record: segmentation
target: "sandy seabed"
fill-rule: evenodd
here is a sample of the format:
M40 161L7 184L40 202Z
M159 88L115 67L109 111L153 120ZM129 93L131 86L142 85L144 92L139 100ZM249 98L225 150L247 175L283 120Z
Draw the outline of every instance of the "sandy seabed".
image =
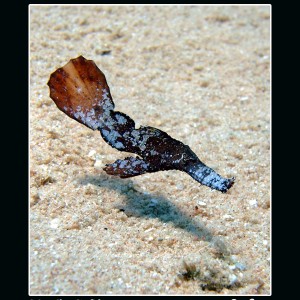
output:
M244 295L270 294L270 12L269 6L64 6L30 5L30 229L29 286L31 295L46 295L179 294L187 295L216 294ZM79 55L94 60L106 76L117 110L124 112L136 121L136 126L145 125L159 128L190 146L203 162L225 177L236 176L236 183L226 195L202 186L186 174L178 171L165 171L124 179L108 176L102 169L105 164L129 156L106 145L99 134L69 118L58 109L50 98L47 82L51 73Z

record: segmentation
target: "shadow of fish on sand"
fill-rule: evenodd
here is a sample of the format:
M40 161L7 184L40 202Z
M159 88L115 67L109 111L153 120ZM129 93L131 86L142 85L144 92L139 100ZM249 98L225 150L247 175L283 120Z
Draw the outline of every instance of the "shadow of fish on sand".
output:
M171 222L175 227L183 229L200 239L208 242L219 253L220 257L224 258L229 256L231 252L228 247L220 237L215 237L205 226L202 222L194 220L174 204L162 195L140 192L135 189L132 180L128 179L111 178L105 175L87 175L78 179L78 183L82 185L90 184L107 189L113 190L123 195L125 204L120 204L115 207L122 210L128 215L140 218L156 218L164 223Z

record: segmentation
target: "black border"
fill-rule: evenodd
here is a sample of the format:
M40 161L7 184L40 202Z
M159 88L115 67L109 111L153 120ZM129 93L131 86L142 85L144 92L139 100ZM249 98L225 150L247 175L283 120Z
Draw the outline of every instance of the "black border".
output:
M16 143L16 148L17 152L14 157L17 169L13 169L14 183L16 179L21 187L16 191L17 195L11 199L14 203L13 218L17 225L15 235L10 232L10 236L17 237L18 243L16 247L17 253L17 257L12 258L17 266L11 267L13 272L13 289L7 292L14 298L14 294L17 294L16 299L53 299L57 300L70 299L82 300L83 299L98 300L110 297L119 298L130 297L139 297L143 295L136 295L120 296L116 295L110 296L106 295L94 296L29 296L28 255L29 255L28 216L28 206L29 178L28 174L29 154L28 150L29 144L29 109L28 105L29 101L28 97L29 93L29 78L28 74L29 62L29 4L94 4L123 4L108 2L98 3L94 1L90 1L87 3L77 1L58 3L58 1L49 1L46 3L42 1L15 1L18 3L13 5L14 7L10 9L15 15L13 33L15 38L16 46L12 47L14 53L8 53L7 55L13 55L16 65L14 72L15 83L17 82L18 86L14 86L13 92L16 92L17 110L18 123L13 138ZM163 298L176 297L219 297L223 299L260 299L269 298L274 296L273 284L271 282L272 296L250 295L239 295L235 296L217 295L208 296L206 295L198 295L186 296L182 295L166 296L144 296L150 298L159 297ZM248 3L244 3L232 1L228 3L221 1L217 1L214 3L204 3L206 4L272 4L259 1ZM272 22L271 27L273 29L273 7L271 7ZM173 0L172 4L181 4ZM185 3L188 4L201 4L199 3ZM15 279L16 274L15 270L19 271ZM148 3L151 4L163 4L161 3ZM23 100L27 96L27 102ZM137 2L141 4L147 4L142 2Z

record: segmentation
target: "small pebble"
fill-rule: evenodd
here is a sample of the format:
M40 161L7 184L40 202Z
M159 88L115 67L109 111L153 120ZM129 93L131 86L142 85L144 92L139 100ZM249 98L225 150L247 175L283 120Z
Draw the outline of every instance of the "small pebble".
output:
M102 160L96 160L94 164L94 167L97 169L102 169L103 165Z
M251 207L257 207L257 200L255 199L251 200L250 199L249 203Z
M197 202L199 206L203 206L201 207L208 205L204 202L199 200L198 202Z
M56 218L50 221L50 227L54 229L57 229L59 225L60 221L58 218Z
M176 184L176 188L179 190L184 190L184 186L181 184Z
M233 285L237 280L237 276L233 274L231 274L229 275L230 285Z
M154 199L151 199L150 202L152 202L148 205L151 207L153 207L157 205L158 204L158 200Z
M240 101L246 101L250 98L247 96L242 96L241 98L240 96Z
M88 154L88 157L93 158L95 157L96 151L95 150L91 150Z
M246 266L238 262L235 264L236 268L237 268L242 271L246 270Z
M230 215L225 214L223 217L225 220L235 220L233 219L235 218Z

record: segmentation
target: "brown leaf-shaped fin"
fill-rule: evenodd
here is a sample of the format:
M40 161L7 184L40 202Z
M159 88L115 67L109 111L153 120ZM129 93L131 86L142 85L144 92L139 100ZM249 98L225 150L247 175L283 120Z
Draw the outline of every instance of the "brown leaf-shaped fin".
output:
M114 104L111 96L109 87L107 84L105 76L92 60L86 60L84 57L80 56L78 58L70 60L66 65L52 73L48 82L48 85L50 89L50 96L56 104L58 108L72 118L94 130L101 127L101 118L100 118L104 111L110 111L114 109Z
M114 163L110 164L107 164L105 168L104 169L108 175L114 175L118 176L122 178L126 178L135 176L140 175L146 173L149 169L149 164L147 163L143 160L137 157L128 157L123 160L117 159Z

